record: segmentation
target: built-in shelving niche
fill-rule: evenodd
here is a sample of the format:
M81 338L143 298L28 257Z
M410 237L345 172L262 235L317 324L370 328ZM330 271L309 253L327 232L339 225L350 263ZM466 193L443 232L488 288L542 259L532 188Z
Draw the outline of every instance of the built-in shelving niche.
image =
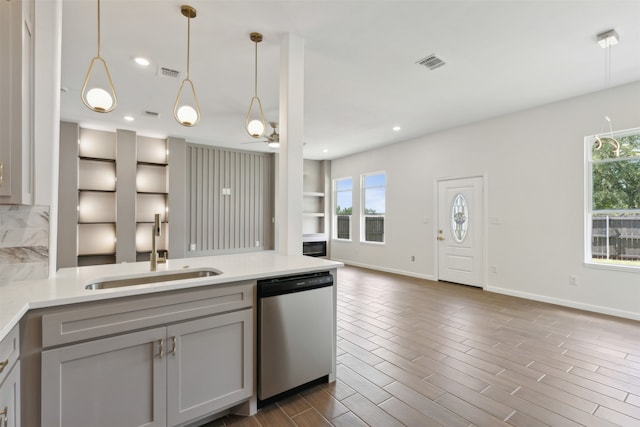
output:
M321 192L303 192L303 218L302 222L303 230L303 234L307 236L325 234L325 211L324 202L325 194Z
M157 242L159 250L168 251L168 184L169 174L167 140L134 135L136 160L132 163L117 162L117 150L120 143L125 152L130 150L132 139L128 139L118 142L120 133L78 128L77 165L77 265L90 265L112 263L116 263L116 254L121 254L122 245L131 245L117 241L116 228L118 224L135 229L135 254L126 258L131 261L141 261L148 260L151 249L152 224L156 213L161 214L162 234ZM117 209L119 204L131 206L130 212L136 211L130 218L118 218ZM132 188L135 184L135 193L118 191L117 188ZM132 138L125 134L123 138Z
M78 192L77 257L78 265L88 265L114 263L116 250L116 133L79 128L77 169L78 173Z
M303 241L308 242L328 241L327 237L329 233L329 225L328 221L329 211L329 198L327 193L330 189L329 179L330 173L330 163L327 161L304 160L303 177L302 222Z
M136 190L136 235L135 239L136 245L136 261L149 261L152 244L152 226L155 214L160 214L161 225L161 235L157 240L157 249L167 253L168 245L168 229L169 225L168 200L169 176L167 141L161 139L138 136L137 141Z

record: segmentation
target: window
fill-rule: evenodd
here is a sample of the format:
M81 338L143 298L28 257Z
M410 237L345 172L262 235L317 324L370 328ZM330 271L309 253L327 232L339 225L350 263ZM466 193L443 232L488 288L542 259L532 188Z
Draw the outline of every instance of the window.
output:
M363 199L362 208L362 215L363 233L361 234L363 242L384 242L385 198L386 177L384 172L379 173L369 174L362 176Z
M334 216L334 238L336 239L351 240L351 234L352 200L352 177L334 180L334 201L335 205Z
M589 193L587 211L587 234L586 263L640 267L640 128L630 132L612 134L609 138L601 135L599 144L594 137L587 138L588 171ZM620 143L619 155L616 155L613 137Z

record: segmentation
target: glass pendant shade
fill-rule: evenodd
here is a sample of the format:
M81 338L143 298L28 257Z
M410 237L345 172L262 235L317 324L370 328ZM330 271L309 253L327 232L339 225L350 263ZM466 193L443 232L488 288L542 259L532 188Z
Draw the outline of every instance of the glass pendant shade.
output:
M81 98L85 106L95 112L106 113L111 111L117 106L117 98L109 70L105 60L101 56L100 51L101 47L100 40L100 0L98 0L98 11L97 15L98 19L97 30L98 50L97 55L91 61L81 91Z
M253 120L248 124L247 128L249 132L252 136L256 136L263 134L265 130L264 124L259 120Z
M268 143L268 147L271 148L278 148L280 147L280 143L277 141L272 141Z
M196 11L192 6L183 5L180 12L188 19L187 44L187 68L186 77L181 84L176 99L173 112L177 122L184 126L190 127L196 125L200 120L200 109L193 83L190 79L190 23L191 19L196 17ZM188 86L188 89L184 89Z
M117 104L117 99L106 62L100 57L94 57L91 62L81 91L82 100L86 107L94 111L104 113L112 111Z
M247 115L245 125L246 129L250 136L257 138L261 137L264 135L266 128L266 122L264 116L260 99L258 97L254 96L251 101Z
M200 110L195 91L194 85L190 79L186 79L182 81L174 106L174 117L181 125L189 127L194 126L200 121ZM188 87L187 91L184 87Z

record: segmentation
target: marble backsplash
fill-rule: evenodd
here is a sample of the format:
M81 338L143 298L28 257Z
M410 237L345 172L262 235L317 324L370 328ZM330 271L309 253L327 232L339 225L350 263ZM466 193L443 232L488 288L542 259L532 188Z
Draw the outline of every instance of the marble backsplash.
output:
M49 250L49 206L0 205L0 284L10 281L47 278L48 274Z

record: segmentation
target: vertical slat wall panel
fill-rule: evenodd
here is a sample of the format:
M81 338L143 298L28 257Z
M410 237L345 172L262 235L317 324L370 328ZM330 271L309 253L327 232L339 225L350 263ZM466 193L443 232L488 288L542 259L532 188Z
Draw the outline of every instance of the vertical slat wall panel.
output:
M189 186L188 195L188 219L189 245L195 244L195 251L202 254L211 253L238 252L260 249L272 249L272 226L274 185L273 174L273 156L269 154L244 152L189 144L187 148ZM230 189L230 194L224 194L224 189Z

